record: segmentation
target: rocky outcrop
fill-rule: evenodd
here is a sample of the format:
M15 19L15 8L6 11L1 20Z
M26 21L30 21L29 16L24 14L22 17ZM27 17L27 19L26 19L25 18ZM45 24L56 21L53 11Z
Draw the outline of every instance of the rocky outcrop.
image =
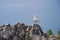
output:
M34 24L32 27L31 25L28 26L23 23L18 23L14 25L10 25L9 23L8 25L3 25L3 26L0 26L0 40L49 40L49 38L51 38L51 37L49 37L48 35L44 34L43 30L41 28L38 24ZM54 38L56 38L54 37ZM54 40L56 40L54 39ZM53 39L53 38L52 38Z

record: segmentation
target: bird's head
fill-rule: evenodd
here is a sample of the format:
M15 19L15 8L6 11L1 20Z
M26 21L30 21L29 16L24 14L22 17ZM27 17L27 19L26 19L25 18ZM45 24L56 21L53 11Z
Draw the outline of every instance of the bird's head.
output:
M32 18L36 18L35 14L34 16L33 14Z

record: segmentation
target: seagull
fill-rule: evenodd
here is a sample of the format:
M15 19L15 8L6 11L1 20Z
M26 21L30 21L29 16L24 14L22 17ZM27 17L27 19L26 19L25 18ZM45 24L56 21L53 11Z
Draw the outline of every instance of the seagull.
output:
M39 21L38 19L35 15L31 18L33 18L34 23L40 22Z

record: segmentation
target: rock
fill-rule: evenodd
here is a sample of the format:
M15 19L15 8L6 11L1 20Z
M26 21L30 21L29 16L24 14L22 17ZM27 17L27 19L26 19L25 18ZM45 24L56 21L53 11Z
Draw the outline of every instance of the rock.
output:
M31 26L32 25L28 26L23 23L20 23L18 22L17 24L13 25L13 26L9 24L7 25L0 26L0 40L57 40L55 36L51 35L49 35L45 34L41 28L38 24L33 24L35 25Z

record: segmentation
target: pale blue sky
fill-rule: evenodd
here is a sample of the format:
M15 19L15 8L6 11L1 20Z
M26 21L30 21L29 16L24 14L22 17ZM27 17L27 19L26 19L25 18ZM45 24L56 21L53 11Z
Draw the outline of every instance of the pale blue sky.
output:
M55 35L60 28L60 0L0 0L0 25L7 23L15 24L16 23L19 21L20 22L22 22L29 25L29 24L33 24L32 16L35 15L37 16L40 21L39 24L43 30L44 31L46 32L48 29L52 29L52 30L54 33Z

